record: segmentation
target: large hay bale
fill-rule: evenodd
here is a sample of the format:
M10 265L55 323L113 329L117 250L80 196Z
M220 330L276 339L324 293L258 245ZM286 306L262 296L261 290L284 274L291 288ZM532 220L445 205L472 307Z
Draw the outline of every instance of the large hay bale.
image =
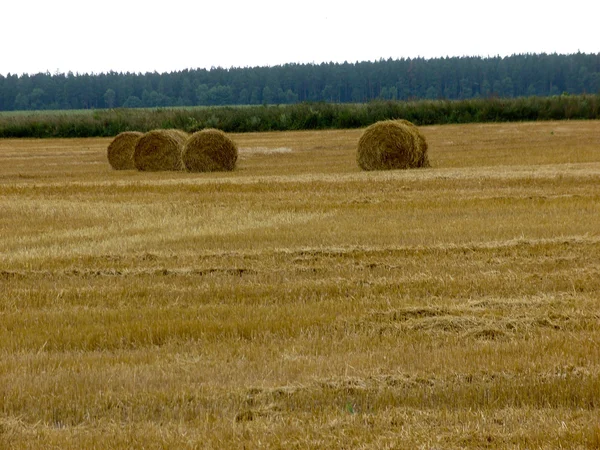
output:
M366 128L358 142L357 161L358 165L364 170L379 170L402 169L422 167L430 167L427 152L428 147L425 139L414 124L405 120L388 120L378 122Z
M164 129L148 131L140 138L136 145L134 153L134 163L136 168L141 171L177 171L184 170L182 159L182 150L189 135L183 131L174 129Z
M430 167L430 163L428 157L428 145L425 138L415 125L411 122L403 119L398 119L397 122L405 125L411 127L415 137L416 150L420 157L416 167Z
M109 145L107 151L107 156L109 163L114 170L128 170L135 169L134 156L135 147L138 141L143 135L143 133L134 131L126 131L117 135Z
M238 156L238 150L237 146L226 134L219 130L215 129L206 129L194 133L187 141L184 147L182 157L185 167L188 171L197 172L232 171L235 167Z

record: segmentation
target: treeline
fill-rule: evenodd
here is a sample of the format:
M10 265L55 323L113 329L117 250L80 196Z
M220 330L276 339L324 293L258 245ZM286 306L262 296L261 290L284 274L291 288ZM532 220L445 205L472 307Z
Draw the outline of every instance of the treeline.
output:
M460 57L429 59L417 58L350 63L292 64L271 67L198 69L166 73L118 73L86 74L40 73L33 75L0 75L0 110L49 110L193 106L287 104L307 102L362 103L374 100L463 99L496 97L509 98L528 96L551 96L565 94L600 93L600 54L576 54L568 55L550 54L529 54L506 57Z
M160 128L176 128L191 132L206 128L218 128L227 132L271 131L318 129L332 129L365 127L379 120L404 118L418 125L483 122L505 122L574 119L600 119L600 94L575 96L565 95L549 97L524 97L513 99L494 98L462 100L376 101L363 104L303 103L291 105L235 106L182 108L84 110L65 112L0 113L0 137L77 137L114 136L123 131L147 131Z

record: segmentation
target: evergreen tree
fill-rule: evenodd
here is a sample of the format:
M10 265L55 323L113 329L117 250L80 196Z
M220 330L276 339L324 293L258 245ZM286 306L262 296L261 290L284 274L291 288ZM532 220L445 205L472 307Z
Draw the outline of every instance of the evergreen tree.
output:
M0 110L112 108L137 106L160 107L179 105L214 105L292 103L307 101L344 103L370 101L376 99L393 100L426 99L467 99L481 97L553 96L566 92L572 94L600 92L600 54L577 54L570 55L546 54L515 55L502 58L461 57L426 59L420 58L358 62L354 63L290 64L272 67L196 69L170 73L110 73L95 75L66 73L0 76Z
M110 88L109 87L103 95L105 107L111 109L113 108L115 104L116 94L114 90Z

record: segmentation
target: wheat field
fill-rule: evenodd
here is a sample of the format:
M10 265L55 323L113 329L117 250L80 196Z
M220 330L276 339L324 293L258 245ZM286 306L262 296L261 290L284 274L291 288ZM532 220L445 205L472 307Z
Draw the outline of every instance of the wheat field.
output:
M362 130L239 134L231 136L241 149L235 172L206 174L112 171L105 157L110 139L0 140L0 449L249 448L519 448L600 448L600 121L572 122L432 126L420 128L428 143L432 168L407 171L361 172L356 165L356 144Z

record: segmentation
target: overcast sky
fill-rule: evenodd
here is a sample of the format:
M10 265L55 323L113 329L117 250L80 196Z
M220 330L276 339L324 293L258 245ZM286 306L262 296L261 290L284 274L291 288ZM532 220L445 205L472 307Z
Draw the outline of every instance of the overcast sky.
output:
M505 56L518 53L600 53L599 19L600 2L596 0L547 1L511 0L496 2L457 0L453 1L311 0L292 2L269 0L164 1L110 0L88 2L80 0L12 0L2 4L2 23L0 27L0 74L51 72L97 73L106 72L170 72L190 68L271 66L288 63L352 62L393 58L460 56Z

